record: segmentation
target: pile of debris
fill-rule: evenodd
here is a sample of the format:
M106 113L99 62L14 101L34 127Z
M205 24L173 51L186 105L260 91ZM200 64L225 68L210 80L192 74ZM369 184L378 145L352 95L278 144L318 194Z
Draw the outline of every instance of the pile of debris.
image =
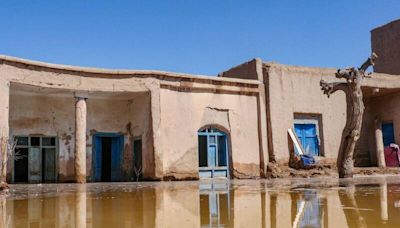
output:
M295 134L291 128L288 129L288 134L289 150L290 155L289 162L289 167L296 169L312 169L316 167L316 161L313 156L307 155L302 147L302 146L298 138Z
M306 154L299 140L292 129L288 129L288 133L289 151L290 155L289 162L280 163L272 162L267 165L267 178L283 178L298 177L305 178L323 176L334 177L338 177L337 169L335 161L318 157L314 157ZM354 167L354 175L375 175L390 174L388 175L400 174L400 147L396 144L391 144L385 148L384 152L385 154L386 167Z

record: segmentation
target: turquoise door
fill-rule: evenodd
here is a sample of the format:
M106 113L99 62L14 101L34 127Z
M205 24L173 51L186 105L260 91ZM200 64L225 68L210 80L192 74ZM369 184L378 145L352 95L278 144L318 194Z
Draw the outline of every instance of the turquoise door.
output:
M320 155L319 150L319 140L318 138L316 124L311 124L313 123L307 124L309 123L305 124L294 124L295 130L295 132L302 146L305 153L305 154L313 156L318 156ZM297 150L296 153L298 153Z
M199 137L199 176L203 178L228 177L228 169L227 136L222 132L215 129L210 128L202 131L198 133Z

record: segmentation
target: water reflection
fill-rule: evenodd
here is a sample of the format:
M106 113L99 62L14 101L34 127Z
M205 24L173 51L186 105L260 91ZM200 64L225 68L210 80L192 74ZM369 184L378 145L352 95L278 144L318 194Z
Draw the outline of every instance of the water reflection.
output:
M230 221L231 221L230 210L231 199L230 195L229 186L227 182L217 183L212 182L200 185L200 227L226 227L231 226Z
M13 185L8 197L0 196L0 227L257 227L396 227L400 227L400 182L395 178L360 178L353 181L339 181L334 179L261 181L239 181L227 182L223 181L195 182L107 184L70 185Z

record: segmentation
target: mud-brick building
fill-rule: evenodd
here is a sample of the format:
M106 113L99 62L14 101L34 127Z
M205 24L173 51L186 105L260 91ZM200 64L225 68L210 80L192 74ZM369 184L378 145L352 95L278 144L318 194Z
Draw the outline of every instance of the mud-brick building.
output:
M259 177L268 157L263 146L266 142L266 123L262 82L251 80L199 76L153 71L126 71L83 68L43 63L5 56L0 56L0 106L1 112L0 125L2 138L11 138L17 142L15 150L9 160L7 168L7 175L9 183L26 182L34 183L41 182L99 181L133 181L138 176L144 179L166 180L173 179L197 179L201 177Z
M232 178L255 178L265 176L268 161L287 163L289 156L287 129L293 128L307 153L332 162L336 160L342 132L346 119L345 93L338 92L327 98L320 89L320 80L331 82L339 80L334 77L335 69L291 66L255 59L223 72L217 77L202 76L156 71L112 70L78 67L44 63L6 56L0 56L0 138L16 144L9 156L6 172L8 183L24 182L35 183L45 182L130 181L138 179L171 180L223 177ZM363 125L355 156L355 166L377 166L377 152L392 142L400 143L400 83L399 76L386 73L400 74L399 55L392 54L391 50L400 50L400 44L395 37L399 34L400 21L396 21L372 31L372 48L379 56L375 70L363 83L365 109Z
M293 128L307 153L315 156L319 156L329 162L335 162L337 157L342 133L346 120L346 101L344 92L335 92L329 99L321 92L320 81L334 82L341 80L334 77L335 69L296 66L291 66L270 62L263 62L259 58L240 65L220 74L223 77L241 78L257 80L265 86L267 129L267 139L269 160L284 163L288 162L289 156L288 138L287 129ZM378 73L372 73L370 78L364 78L363 90L365 110L360 138L355 153L355 166L377 166L377 149L381 150L392 142L400 142L400 117L397 110L400 100L400 81L397 75L393 75ZM263 70L255 70L258 68Z

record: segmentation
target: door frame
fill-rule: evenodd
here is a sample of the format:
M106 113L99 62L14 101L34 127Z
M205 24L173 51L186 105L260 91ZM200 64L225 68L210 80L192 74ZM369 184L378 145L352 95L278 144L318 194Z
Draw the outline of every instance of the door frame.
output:
M203 136L207 137L207 165L209 165L209 158L208 156L210 144L210 139L209 141L210 136L214 136L216 141L213 145L216 149L216 155L215 157L217 166L198 167L199 169L199 173L202 172L211 171L211 178L214 178L215 174L215 171L222 170L226 170L226 178L230 180L230 167L229 152L230 154L229 147L229 134L226 133L214 127L205 127L200 129L197 133L197 139L199 139L199 136ZM219 167L218 164L219 155L218 152L218 136L224 136L225 138L225 152L226 166ZM211 132L203 132L201 131L206 129L212 129L217 131ZM198 149L198 156L200 152L198 147Z
M303 143L305 142L305 138L316 138L317 142L316 143L316 151L313 151L313 154L309 154L309 155L314 156L321 156L320 147L320 139L318 133L318 126L314 123L294 123L294 129L295 133L301 144L304 150L306 149L304 144ZM307 125L312 125L315 131L315 136L311 137L306 137L304 134L304 127ZM297 135L297 129L296 125L298 125L301 130L302 134L301 135ZM304 152L306 152L305 150ZM301 140L302 139L304 140Z
M119 158L120 162L119 167L121 167L120 174L121 176L122 174L123 152L124 150L124 136L122 133L104 132L96 132L96 133L92 135L92 170L91 174L92 178L92 182L101 182L101 178L100 176L100 180L97 180L95 175L96 173L96 160L97 156L96 151L96 139L100 139L104 137L117 138L121 139L120 140L120 146L119 144L120 150ZM119 181L122 181L122 175L120 179ZM111 156L111 164L112 162L112 154ZM111 177L112 179L112 175L111 173Z
M385 147L390 145L385 145L384 142L385 144L384 126L392 125L391 126L392 130L393 142L394 143L396 142L395 131L395 126L393 121L383 121L381 125L382 137L382 139L384 146Z
M316 132L319 144L319 155L317 156L324 157L325 155L325 145L324 140L323 123L322 114L316 113L294 113L293 130L295 131L294 127L296 123L297 124L315 124L316 128Z
M13 140L16 140L16 138L21 137L27 137L28 139L28 145L26 146L18 146L16 145L13 151L11 156L12 162L7 164L11 164L11 170L12 168L11 177L11 183L15 183L15 150L17 147L28 148L28 185L29 183L29 148L31 148L31 137L39 137L40 139L40 147L39 145L41 157L42 155L42 148L54 148L55 147L55 181L54 183L58 183L59 179L59 150L60 152L59 145L59 137L56 135L40 135L14 134L12 137ZM51 147L42 145L42 138L46 138L48 137L54 137L55 139L55 146L53 147L52 145ZM42 179L40 183L43 183L43 173L42 171L41 178Z

